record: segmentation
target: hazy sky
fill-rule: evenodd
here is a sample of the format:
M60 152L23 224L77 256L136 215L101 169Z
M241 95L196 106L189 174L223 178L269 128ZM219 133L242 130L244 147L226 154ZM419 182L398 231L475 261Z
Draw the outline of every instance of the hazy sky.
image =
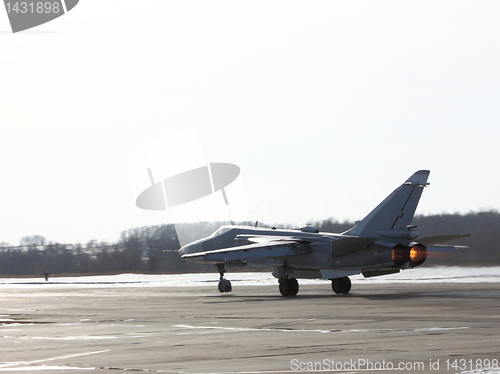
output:
M1 82L0 89L0 240L17 244L22 236L38 234L60 242L85 242L91 239L115 241L123 229L169 222L167 213L143 211L135 206L136 193L131 182L130 158L134 151L155 139L165 138L165 148L175 146L167 140L170 132L188 127L196 128L206 162L229 162L239 165L248 203L248 220L263 222L301 224L330 217L341 219L361 219L388 194L418 169L430 169L430 186L424 192L417 213L464 212L500 208L498 189L500 180L500 1L250 1L82 0L69 14L24 33L11 34L6 12L0 11Z

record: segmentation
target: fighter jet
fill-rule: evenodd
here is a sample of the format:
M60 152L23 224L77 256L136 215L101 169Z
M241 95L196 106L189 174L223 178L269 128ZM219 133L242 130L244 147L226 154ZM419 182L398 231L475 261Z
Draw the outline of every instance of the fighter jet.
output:
M354 227L340 234L325 233L310 225L304 226L297 230L284 230L239 226L222 226L210 236L183 246L179 251L181 257L194 262L213 263L217 266L220 276L218 287L220 292L228 292L232 290L231 282L224 277L227 267L239 267L252 266L271 269L274 277L278 279L280 293L284 296L295 296L299 290L298 278L331 280L331 287L335 294L347 294L351 289L350 276L362 273L364 277L371 277L397 273L401 270L417 267L426 261L428 251L453 250L459 246L438 244L471 236L467 234L428 237L417 240L419 234L411 223L424 187L428 186L427 180L430 172L426 170L420 170L415 173L385 199L362 220L356 222Z

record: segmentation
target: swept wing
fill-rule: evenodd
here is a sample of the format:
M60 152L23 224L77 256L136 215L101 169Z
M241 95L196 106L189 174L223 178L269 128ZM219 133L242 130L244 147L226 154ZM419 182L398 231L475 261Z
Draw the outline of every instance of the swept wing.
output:
M237 260L245 261L252 258L279 257L284 257L309 254L312 249L307 245L312 242L303 238L285 237L274 237L271 241L269 237L254 236L246 238L240 237L238 239L245 239L254 244L243 245L235 247L206 251L183 255L182 257L186 259L201 259L205 261L217 263L232 261Z

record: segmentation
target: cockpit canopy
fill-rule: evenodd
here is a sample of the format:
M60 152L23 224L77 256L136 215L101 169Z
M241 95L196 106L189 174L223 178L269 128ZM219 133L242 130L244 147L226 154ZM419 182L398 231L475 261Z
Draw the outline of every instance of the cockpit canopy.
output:
M226 233L233 229L233 227L231 226L222 226L212 234L211 233L210 237L214 237L221 236L221 235Z

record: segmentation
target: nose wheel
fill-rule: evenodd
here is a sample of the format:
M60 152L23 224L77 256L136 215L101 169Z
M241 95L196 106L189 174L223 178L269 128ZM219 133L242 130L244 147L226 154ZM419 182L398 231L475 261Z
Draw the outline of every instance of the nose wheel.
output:
M224 280L225 266L222 262L222 264L216 264L217 267L219 271L220 276L220 280L218 284L218 291L222 293L231 292L232 290L231 282L229 280L225 279Z
M232 290L231 282L229 280L223 279L221 280L220 280L218 284L218 288L219 292L223 293L227 292L231 292Z
M286 260L282 266L277 266L276 269L278 274L279 284L279 290L282 296L296 296L299 290L299 286L298 282L296 278L289 278L289 275Z

